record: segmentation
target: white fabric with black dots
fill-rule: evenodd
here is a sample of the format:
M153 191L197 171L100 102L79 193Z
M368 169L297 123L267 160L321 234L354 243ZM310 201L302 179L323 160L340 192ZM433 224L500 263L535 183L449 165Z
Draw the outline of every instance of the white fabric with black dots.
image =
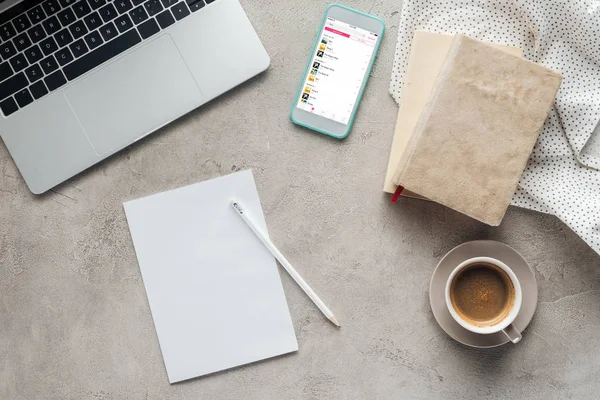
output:
M396 102L400 104L402 87L414 31L421 30L450 34L463 33L480 40L517 46L523 49L525 58L561 72L563 81L555 102L527 165L511 204L522 207L556 215L588 243L596 252L600 253L600 128L598 124L600 119L600 0L454 0L404 0L400 21L396 53L390 86L390 92Z

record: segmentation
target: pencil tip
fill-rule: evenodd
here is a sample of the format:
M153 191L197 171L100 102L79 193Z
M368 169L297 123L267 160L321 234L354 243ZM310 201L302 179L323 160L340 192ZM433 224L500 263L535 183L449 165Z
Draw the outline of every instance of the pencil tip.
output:
M341 328L341 326L335 317L336 316L331 316L333 317L329 318L330 321L339 328Z

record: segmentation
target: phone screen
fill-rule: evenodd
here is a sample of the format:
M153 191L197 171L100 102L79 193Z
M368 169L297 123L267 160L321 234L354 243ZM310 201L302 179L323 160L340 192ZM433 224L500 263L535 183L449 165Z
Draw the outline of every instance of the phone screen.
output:
M328 16L309 66L309 72L304 83L300 98L298 99L297 108L332 120L347 125L350 119L373 55L379 35L332 18Z

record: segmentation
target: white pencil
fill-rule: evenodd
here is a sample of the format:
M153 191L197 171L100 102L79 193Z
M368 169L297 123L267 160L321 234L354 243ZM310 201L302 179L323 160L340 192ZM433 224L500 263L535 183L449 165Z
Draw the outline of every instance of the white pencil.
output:
M254 222L248 214L248 212L239 201L233 200L231 204L236 211L272 254L281 264L288 273L329 320L338 327L340 327L340 325L333 314L307 283L303 279L271 241Z

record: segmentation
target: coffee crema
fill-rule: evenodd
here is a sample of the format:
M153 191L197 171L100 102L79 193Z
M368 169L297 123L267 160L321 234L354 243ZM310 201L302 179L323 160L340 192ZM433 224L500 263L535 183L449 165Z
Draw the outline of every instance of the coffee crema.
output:
M466 266L454 277L450 289L450 298L454 309L461 318L472 325L483 327L492 326L500 322L510 313L515 301L515 288L508 274L496 265L481 262L477 262Z

